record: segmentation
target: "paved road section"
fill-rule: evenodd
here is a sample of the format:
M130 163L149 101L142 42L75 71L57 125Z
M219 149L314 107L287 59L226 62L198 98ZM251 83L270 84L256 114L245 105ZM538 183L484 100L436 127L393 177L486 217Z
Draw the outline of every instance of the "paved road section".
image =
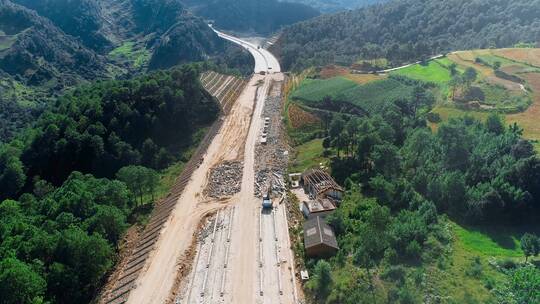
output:
M255 65L254 72L257 73L263 72L272 73L277 73L281 72L281 70L279 62L274 55L272 55L269 51L251 43L246 41L239 38L234 37L224 33L217 30L212 27L213 30L217 33L219 37L228 40L241 46L249 51L255 59Z

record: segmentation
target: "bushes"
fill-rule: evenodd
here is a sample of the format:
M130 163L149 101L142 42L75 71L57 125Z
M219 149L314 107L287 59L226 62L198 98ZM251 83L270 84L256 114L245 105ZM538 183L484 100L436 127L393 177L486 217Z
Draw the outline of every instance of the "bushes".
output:
M426 114L426 118L429 122L434 123L440 123L442 121L441 117L439 113L430 112Z
M479 278L482 276L483 272L483 267L481 262L480 257L475 257L473 261L471 263L469 267L466 271L466 273L467 275L475 278Z

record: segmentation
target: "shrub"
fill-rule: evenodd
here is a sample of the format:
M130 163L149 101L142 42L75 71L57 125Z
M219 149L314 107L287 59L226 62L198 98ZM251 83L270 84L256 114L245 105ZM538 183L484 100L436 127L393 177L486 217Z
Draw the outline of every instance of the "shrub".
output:
M481 261L479 257L475 257L470 266L466 271L466 273L467 275L475 278L479 278L482 275L483 271L483 267Z
M420 257L422 250L422 249L419 243L415 240L413 240L407 245L406 249L406 253L409 258L416 259Z
M439 113L429 112L426 117L429 122L434 123L440 123L442 121L441 117Z
M405 267L401 265L394 265L396 266L391 266L386 269L385 270L382 274L381 277L386 280L391 281L398 283L398 285L402 285L405 281L406 276L407 272Z
M509 258L505 258L498 263L500 267L506 270L508 270L515 269L517 266L516 262L513 260Z

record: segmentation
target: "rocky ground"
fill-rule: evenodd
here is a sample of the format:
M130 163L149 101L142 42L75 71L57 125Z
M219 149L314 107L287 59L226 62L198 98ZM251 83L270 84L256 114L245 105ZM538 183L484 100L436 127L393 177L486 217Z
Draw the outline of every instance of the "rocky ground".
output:
M274 82L271 88L264 107L262 117L263 124L266 117L270 118L270 122L266 128L267 136L267 144L262 144L259 139L255 149L256 158L255 169L255 195L260 197L267 191L268 187L272 186L272 196L280 196L285 192L286 188L285 176L287 172L288 156L288 148L284 137L285 131L281 120L282 106L281 87L283 82ZM264 131L264 125L261 129Z
M226 161L211 169L208 186L205 190L205 194L211 197L216 198L229 197L239 192L240 191L242 176L243 164L238 161Z

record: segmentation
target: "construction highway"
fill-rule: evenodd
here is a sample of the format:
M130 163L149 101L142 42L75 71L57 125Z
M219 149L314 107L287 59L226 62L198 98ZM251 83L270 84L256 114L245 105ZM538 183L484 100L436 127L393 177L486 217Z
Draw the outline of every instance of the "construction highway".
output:
M269 303L299 303L299 292L294 274L294 263L289 240L285 206L276 202L273 209L262 209L260 198L255 196L255 147L260 141L264 119L262 115L267 98L280 96L284 76L281 72L279 62L270 52L241 39L214 30L219 36L248 49L255 59L254 74L228 113L224 116L222 127L212 141L198 168L194 172L164 226L159 237L127 299L127 303L139 304L188 303L233 303L238 304ZM210 182L208 173L222 163L239 162L243 165L242 170L241 186L238 193L226 198L214 198L206 195L205 190Z

